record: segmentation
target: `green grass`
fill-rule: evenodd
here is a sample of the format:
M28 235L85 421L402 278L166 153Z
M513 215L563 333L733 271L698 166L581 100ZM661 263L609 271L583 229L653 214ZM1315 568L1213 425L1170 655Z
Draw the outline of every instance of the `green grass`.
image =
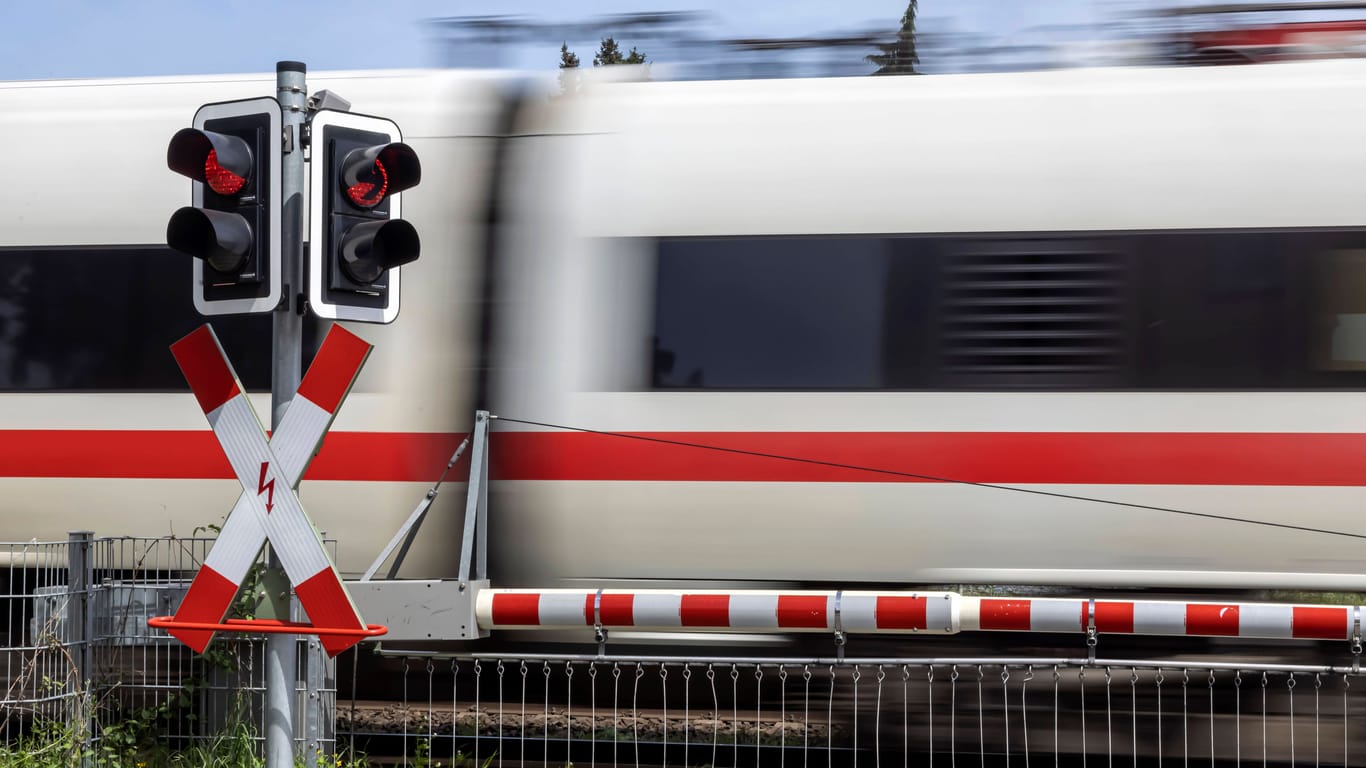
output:
M179 750L173 750L164 744L135 746L99 742L92 745L74 728L63 723L44 722L35 725L30 731L0 746L0 768L70 768L83 765L93 768L264 768L265 762L257 753L258 742L253 729L244 723L225 727L218 736ZM478 766L468 754L456 753L454 763L431 756L429 742L420 738L411 764L417 768L488 768L495 759L491 755ZM319 751L316 756L318 768L372 768L367 756L346 751L330 754ZM304 768L305 760L296 756L295 765Z

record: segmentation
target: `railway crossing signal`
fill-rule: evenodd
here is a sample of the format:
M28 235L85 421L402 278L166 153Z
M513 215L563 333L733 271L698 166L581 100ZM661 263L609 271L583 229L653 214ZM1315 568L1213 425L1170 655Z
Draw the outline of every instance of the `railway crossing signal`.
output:
M218 539L195 578L176 615L165 628L200 653L213 637L211 626L221 622L263 544L269 539L281 563L326 652L333 656L360 641L367 627L350 599L336 569L294 491L372 347L343 328L333 326L269 442L211 327L206 324L171 346L172 351L244 490L227 518ZM348 634L327 634L331 628Z
M401 211L399 193L420 183L421 167L416 153L402 141L398 126L388 119L320 109L311 120L312 152L310 179L310 223L308 275L308 301L314 312L324 318L379 323L393 322L399 311L400 267L419 258L420 243L416 228L399 218Z
M295 646L281 634L315 634L332 657L365 638L385 634L386 627L365 625L294 491L371 347L335 326L303 380L299 377L305 297L322 318L391 323L399 309L399 266L419 257L417 230L399 219L398 193L420 181L420 164L393 122L325 109L343 99L306 99L306 64L281 60L276 67L276 96L204 105L196 112L193 127L177 132L167 150L167 166L193 180L192 205L174 212L167 226L167 245L193 257L193 299L201 315L272 313L272 439L266 436L212 330L207 325L174 345L173 350L244 490L176 615L148 620L201 652L219 630L273 633L266 652L268 675L286 682L296 678ZM278 619L223 619L265 541L271 542L270 571L283 570L312 623L303 625ZM293 766L293 689L287 683L267 686L266 758L272 768ZM312 145L312 283L302 260L304 236L302 197L306 192L305 149ZM278 617L289 615L286 594L270 594L264 609Z
M167 149L167 167L193 180L192 205L176 210L167 226L167 244L172 248L193 257L193 300L198 311L205 315L260 313L275 310L282 297L281 156L282 117L278 101L269 97L203 105L196 113L192 126L175 133Z

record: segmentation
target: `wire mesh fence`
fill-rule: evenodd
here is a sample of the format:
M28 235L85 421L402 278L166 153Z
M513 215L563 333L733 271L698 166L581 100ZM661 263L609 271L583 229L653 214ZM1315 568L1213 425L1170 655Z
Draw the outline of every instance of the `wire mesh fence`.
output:
M368 675L385 678L389 697L338 700L334 666L318 652L316 638L301 639L295 703L299 755L365 755L369 764L521 765L906 766L1064 765L1145 766L1180 760L1182 765L1366 765L1366 686L1345 647L1301 644L1295 663L1265 663L1286 653L1286 647L1269 644L1241 657L1215 650L1196 660L1025 657L933 658L781 658L385 653ZM98 538L75 533L68 541L0 544L4 687L0 705L0 741L12 741L44 722L71 724L83 754L144 754L217 740L230 730L258 755L265 726L265 647L258 637L221 635L201 656L146 624L150 616L173 614L212 542L212 538ZM1304 663L1331 656L1338 665Z
M259 636L220 635L203 655L195 654L163 631L149 628L147 618L174 614L213 541L213 537L95 538L90 533L74 533L67 541L0 544L0 599L3 603L3 696L0 700L0 742L13 742L39 729L68 728L64 737L89 760L117 755L171 753L198 744L221 741L227 731L247 750L260 754L265 730L265 644ZM301 638L295 699L297 752L306 755L334 754L335 666L318 650L316 638ZM249 589L239 598L245 611L254 597Z
M3 606L4 645L0 652L3 657L4 680L0 706L3 711L0 733L6 734L38 718L49 719L69 719L81 716L75 704L84 690L84 682L77 662L88 648L85 641L66 632L69 611L80 610L71 601L82 593L75 593L68 579L67 542L30 542L24 543L0 544L0 561L9 565L0 571L0 602Z
M490 760L504 765L859 766L1104 765L1108 767L1150 765L1366 765L1366 686L1352 667L1070 659L941 659L797 660L576 657L406 656L397 659L403 683L400 702L342 700L337 713L343 740L404 765L483 765Z

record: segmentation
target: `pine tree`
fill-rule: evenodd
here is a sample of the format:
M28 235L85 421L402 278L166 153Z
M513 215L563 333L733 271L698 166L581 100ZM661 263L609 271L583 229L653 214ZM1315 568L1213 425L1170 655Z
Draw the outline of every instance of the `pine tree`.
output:
M578 72L569 70L576 70L580 65L579 57L568 49L566 40L562 45L560 53L559 78L561 93L565 94L577 91L578 87Z
M567 45L567 41L561 46L559 69L578 68L580 64L579 57L574 53L568 50Z
M635 65L647 64L647 57L633 46L629 53L623 55L618 43L611 36L602 40L598 51L593 57L593 66L601 66L622 64ZM560 71L559 78L561 94L576 93L579 87L579 74L577 70L580 66L580 58L567 48L567 41L561 45L559 67Z
M919 64L916 52L915 33L915 17L917 12L918 0L909 0L907 8L901 19L901 24L894 42L876 46L882 53L867 56L866 60L878 66L873 75L899 75L918 74L915 67Z
M614 65L624 63L625 60L616 41L611 37L607 37L601 41L599 51L594 55L593 62L594 66Z

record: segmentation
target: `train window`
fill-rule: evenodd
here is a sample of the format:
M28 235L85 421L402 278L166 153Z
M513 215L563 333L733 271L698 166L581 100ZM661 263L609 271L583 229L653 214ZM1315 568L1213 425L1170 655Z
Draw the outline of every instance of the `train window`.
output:
M889 246L885 238L773 238L667 239L659 243L652 380L656 388L787 389L831 389L876 388L884 385L882 363L884 313L887 309L884 292L889 276Z
M1241 389L1366 388L1366 232L1305 230L1055 234L1046 237L866 236L675 238L659 240L653 386L666 389Z
M1142 388L1187 388L1202 389L1275 388L1297 386L1296 377L1306 366L1298 354L1301 323L1298 316L1292 241L1281 233L1216 232L1149 235L1132 238L1141 270L1136 286L1141 293L1134 386Z
M1328 250L1317 255L1312 266L1312 277L1315 313L1311 320L1311 364L1318 371L1366 371L1366 250L1360 249Z
M169 350L170 344L208 320L197 313L191 300L189 259L162 247L95 247L62 249L4 249L0 256L5 268L0 280L0 391L94 390L105 391L176 391L186 386ZM267 315L213 318L212 323L243 384L253 390L270 390L271 320ZM305 366L320 342L321 324L315 320L305 324Z

